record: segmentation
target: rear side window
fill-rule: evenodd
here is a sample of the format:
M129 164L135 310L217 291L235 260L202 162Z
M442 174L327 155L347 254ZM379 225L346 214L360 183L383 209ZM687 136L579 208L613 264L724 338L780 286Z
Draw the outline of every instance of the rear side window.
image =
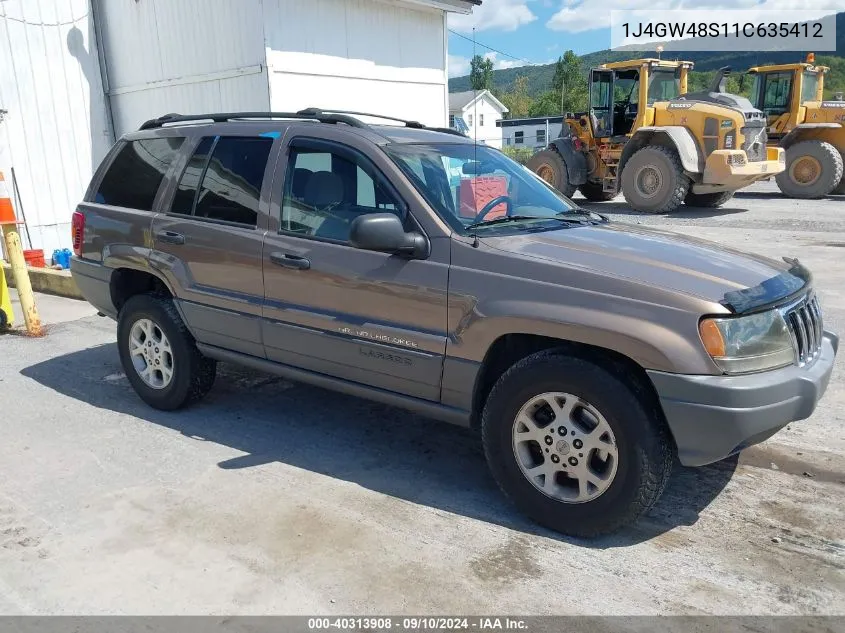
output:
M110 205L142 210L152 210L153 202L164 177L184 141L184 137L169 137L138 140L125 143L105 173L94 197L94 202Z
M260 194L263 178L273 141L269 138L243 137L206 137L198 146L181 177L171 209L175 213L251 226L256 226Z

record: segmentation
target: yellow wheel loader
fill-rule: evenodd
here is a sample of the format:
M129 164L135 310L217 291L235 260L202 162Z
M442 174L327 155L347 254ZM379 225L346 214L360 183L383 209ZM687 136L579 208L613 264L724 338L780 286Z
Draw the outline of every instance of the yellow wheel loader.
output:
M749 69L754 78L751 101L756 107L764 112L767 120L769 145L783 147L786 152L786 169L775 178L783 194L797 198L817 198L832 194L845 194L845 177L842 172L845 159L845 101L839 100L824 101L824 77L830 68L815 65L815 57L811 52L805 63L760 66Z
M634 209L652 214L674 211L682 202L692 206L717 207L729 200L736 190L784 171L784 151L777 147L767 147L765 115L744 98L724 92L727 70L723 68L707 92L685 94L691 62L649 59L604 64L590 72L589 113L567 114L562 135L528 161L527 166L564 195L571 196L577 188L590 201L611 200L620 190Z

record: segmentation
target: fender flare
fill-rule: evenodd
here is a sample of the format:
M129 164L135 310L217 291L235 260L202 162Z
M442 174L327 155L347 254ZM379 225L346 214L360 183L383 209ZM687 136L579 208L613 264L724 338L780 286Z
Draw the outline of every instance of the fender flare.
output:
M625 163L636 151L648 145L655 136L663 136L676 150L685 171L692 173L702 173L704 169L704 158L692 133L688 128L681 126L646 126L638 129L626 145L620 158L619 173L621 175Z
M549 145L549 149L556 151L562 158L566 166L569 183L576 186L583 184L587 182L587 160L584 154L575 149L572 137L562 137L552 141Z
M784 136L780 141L779 145L784 149L786 149L800 140L801 133L802 131L822 129L839 129L843 124L837 123L820 122L822 123L805 123L799 124Z

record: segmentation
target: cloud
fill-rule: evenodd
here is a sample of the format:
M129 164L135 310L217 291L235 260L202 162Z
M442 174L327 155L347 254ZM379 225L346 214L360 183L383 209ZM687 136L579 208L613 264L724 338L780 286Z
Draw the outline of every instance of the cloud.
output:
M537 19L527 5L528 0L484 0L481 6L474 7L470 15L450 14L448 18L449 27L459 32L470 33L474 27L478 32L488 30L513 31Z
M458 77L468 75L470 71L470 58L448 54L448 77Z
M676 9L752 9L761 13L772 9L791 10L807 10L807 19L816 18L842 9L842 0L612 0L563 0L561 7L545 24L550 30L576 33L596 29L610 29L610 10L632 10L645 9L655 12L656 19L660 18L659 10Z

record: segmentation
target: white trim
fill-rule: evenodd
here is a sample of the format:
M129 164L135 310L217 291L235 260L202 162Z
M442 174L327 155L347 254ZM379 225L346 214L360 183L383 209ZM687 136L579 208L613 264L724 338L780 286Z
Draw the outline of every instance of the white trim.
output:
M264 67L263 63L250 66L215 72L176 78L148 82L122 87L110 89L107 95L112 96L158 88L206 82L262 73Z
M271 70L273 74L325 77L355 80L367 80L380 82L393 83L413 84L441 86L441 81L423 80L411 80L399 78L356 75L348 75L329 73L295 71L276 67Z
M491 103L494 107L504 113L509 112L508 108L497 99L489 90L485 89L477 94L471 101L461 108L461 112L466 112L469 108L474 106L478 100L482 99L484 96L488 96Z
M473 9L476 5L466 0L398 0L398 3L405 4L409 4L428 8L432 8L446 12L457 13L466 15L471 13Z

